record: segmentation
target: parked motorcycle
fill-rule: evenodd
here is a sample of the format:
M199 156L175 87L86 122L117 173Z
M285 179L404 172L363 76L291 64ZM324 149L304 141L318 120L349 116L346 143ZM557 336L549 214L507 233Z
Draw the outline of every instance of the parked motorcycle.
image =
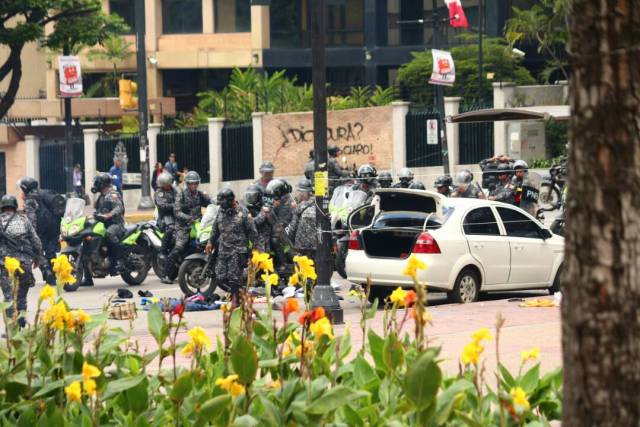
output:
M152 266L155 273L158 277L164 275L164 271L166 259L166 255L162 251L162 240L165 234L160 230L155 221L150 221L144 224L144 232L152 243L153 247ZM183 260L188 256L199 251L198 242L197 237L201 227L201 221L197 220L194 224L191 225L190 231L189 242L183 253L178 259L178 265L182 264ZM177 270L168 276L172 280L176 279L178 275L178 271Z
M561 208L562 193L566 183L567 177L567 173L568 159L562 159L559 163L555 164L549 169L549 173L544 176L541 184L539 202L542 211L552 211Z
M106 238L106 228L99 215L89 216L84 213L85 201L79 198L69 198L66 204L65 213L61 221L61 238L65 244L61 253L67 255L74 268L75 283L64 285L65 291L70 292L76 291L83 279L85 274L90 274L94 278L101 278L118 275L115 268L115 262L108 253ZM120 275L124 282L131 286L140 285L146 278L151 265L152 245L143 232L143 224L126 225L126 232L121 241L126 249L126 256L125 269Z
M566 199L567 187L565 186L562 193L561 204L561 213L555 218L550 227L550 229L553 233L564 237L565 216L566 212Z

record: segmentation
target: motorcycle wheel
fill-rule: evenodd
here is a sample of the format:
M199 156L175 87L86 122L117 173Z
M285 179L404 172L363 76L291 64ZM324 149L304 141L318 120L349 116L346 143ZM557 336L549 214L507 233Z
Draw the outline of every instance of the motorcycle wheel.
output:
M157 277L161 277L164 273L164 271L166 256L162 254L157 251L154 251L151 262L152 264L152 268Z
M152 258L147 245L141 244L138 243L131 247L131 252L128 257L127 266L131 263L135 266L135 270L126 269L120 276L124 282L131 286L137 286L143 283L146 278L151 267L151 263L150 258Z
M73 267L73 274L76 280L74 284L64 284L63 289L67 292L74 292L78 289L83 278L83 269L77 254L73 253L68 254L69 261Z
M200 279L201 274L206 265L205 260L199 259L190 259L183 261L179 269L178 278L179 285L186 298L194 295L199 292L202 295L206 297L212 295L217 287L217 282L215 277L210 278Z
M559 208L560 204L561 196L560 191L557 186L553 185L548 182L544 182L541 186L538 202L539 206L545 211L551 211Z

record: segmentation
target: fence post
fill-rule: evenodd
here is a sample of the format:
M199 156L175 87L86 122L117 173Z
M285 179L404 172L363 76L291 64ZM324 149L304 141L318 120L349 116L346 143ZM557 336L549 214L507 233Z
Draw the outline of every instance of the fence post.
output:
M493 83L493 88L494 108L510 108L512 99L515 94L515 83L510 83L501 82L497 83ZM494 124L494 155L504 154L509 155L509 151L508 140L509 142L508 127L508 122L502 121L496 121Z
M208 125L209 149L209 162L210 184L212 192L219 190L222 185L222 173L223 169L222 160L222 132L225 120L224 118L208 118Z
M148 126L147 134L149 154L149 168L152 173L158 160L157 155L157 137L160 132L162 125L157 123L153 123Z
M406 116L409 110L409 102L401 101L394 101L392 104L392 130L393 138L392 161L392 169L394 173L406 165L406 146L407 142L406 137Z
M252 114L252 121L253 143L254 174L254 179L256 179L260 176L259 173L259 167L263 160L263 118L265 114L264 112L257 112Z
M26 135L25 138L26 175L32 177L38 181L40 181L40 171L39 152L40 140L38 136L30 135Z
M90 188L96 173L96 144L99 138L99 129L84 129L83 132L84 158L84 163L85 189Z
M459 164L460 153L459 138L459 125L456 123L450 123L445 121L446 127L446 132L448 140L449 160L449 169L452 175L455 171L455 166ZM462 98L460 97L445 97L444 99L445 117L453 116L459 113L459 109Z

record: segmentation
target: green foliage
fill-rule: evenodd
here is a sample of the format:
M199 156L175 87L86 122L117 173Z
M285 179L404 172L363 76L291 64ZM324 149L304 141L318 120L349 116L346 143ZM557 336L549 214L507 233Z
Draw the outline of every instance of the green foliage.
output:
M546 66L541 76L544 82L549 82L551 75L559 71L565 80L568 80L568 64L566 52L566 47L569 41L569 34L567 21L569 16L572 0L539 0L531 8L525 9L513 8L513 17L507 21L505 30L507 39L512 45L522 41L529 41L537 44L538 52L548 56Z
M87 58L93 61L98 60L104 60L110 62L113 67L113 72L107 75L90 87L87 91L86 96L89 97L99 94L106 97L112 96L117 97L119 93L118 88L118 78L117 64L131 57L134 53L131 49L133 43L127 41L125 38L118 35L112 35L101 42L100 47L89 50Z
M512 53L512 49L504 40L497 38L486 38L483 43L484 69L486 73L494 73L494 80L483 79L484 87L484 92L489 98L492 91L492 82L513 82L519 85L535 84L535 80L528 71L520 63L520 59ZM414 105L422 107L433 105L433 86L428 83L433 68L432 54L429 50L421 52L412 52L413 59L401 67L398 74L398 81L403 91ZM478 44L464 44L452 48L451 52L454 60L456 73L456 80L454 86L444 88L445 96L460 96L468 100L477 99L479 91L478 70ZM460 36L466 41L471 42L470 35Z
M568 123L564 121L549 120L545 122L545 132L547 155L553 158L566 155L567 150L566 147L569 141L568 134Z

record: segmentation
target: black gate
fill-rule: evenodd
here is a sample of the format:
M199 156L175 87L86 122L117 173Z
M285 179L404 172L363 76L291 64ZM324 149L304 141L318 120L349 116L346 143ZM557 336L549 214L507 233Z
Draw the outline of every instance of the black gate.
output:
M98 140L96 146L96 170L102 172L108 172L114 164L114 159L116 156L116 152L121 153L126 153L126 173L140 173L140 159L139 134L132 134L130 135L123 135L101 136Z
M442 148L440 137L440 132L437 132L437 144L429 144L427 136L427 120L434 119L438 119L439 116L436 110L428 110L424 111L409 112L406 116L406 163L407 167L416 167L439 166L443 165Z
M164 164L168 160L170 153L175 153L177 162L180 169L186 168L198 172L203 183L210 183L209 156L209 137L207 128L198 128L196 129L190 129L163 131L158 135L157 148L157 155L158 161ZM156 165L151 165L152 171Z
M40 142L39 151L39 164L40 188L53 190L59 193L66 193L66 180L71 171L65 172L65 139L47 139ZM84 146L82 138L73 138L72 143L72 148L73 164L80 164L81 168L84 169Z
M6 181L6 158L5 153L0 153L0 195L2 195L6 194L6 188L7 190Z
M459 164L475 164L494 155L494 126L493 122L478 122L476 123L461 123L459 126ZM491 105L472 104L468 105L461 105L459 111L461 113L492 107Z
M228 181L248 179L252 179L254 175L253 142L252 122L238 124L225 124L222 131L222 151L223 181Z

